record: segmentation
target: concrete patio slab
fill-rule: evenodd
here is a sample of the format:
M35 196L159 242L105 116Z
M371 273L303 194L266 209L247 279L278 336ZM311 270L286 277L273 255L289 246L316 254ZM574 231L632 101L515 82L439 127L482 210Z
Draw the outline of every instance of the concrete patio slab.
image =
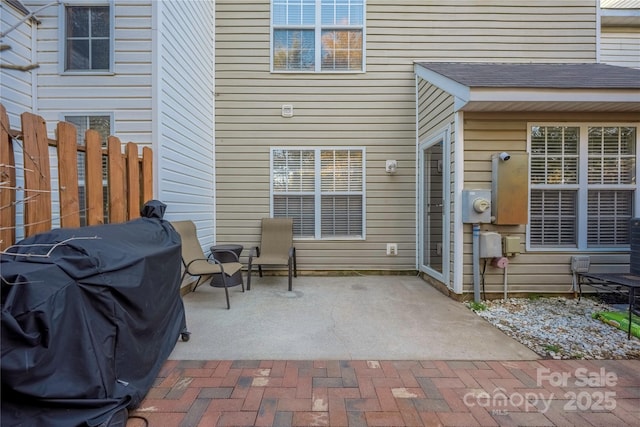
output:
M500 331L459 303L442 294L420 278L411 276L297 277L294 281L293 292L287 292L286 277L267 276L262 278L255 276L252 280L252 290L242 293L240 287L230 288L231 309L227 311L223 289L201 284L196 291L184 296L188 330L192 333L188 342L178 342L169 359L178 360L470 360L539 360L538 355Z

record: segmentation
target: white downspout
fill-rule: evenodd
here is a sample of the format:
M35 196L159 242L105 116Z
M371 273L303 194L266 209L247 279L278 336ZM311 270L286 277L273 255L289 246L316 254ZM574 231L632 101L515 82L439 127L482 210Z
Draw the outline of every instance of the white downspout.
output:
M480 226L477 222L472 225L472 258L473 280L474 302L479 303L481 299L480 298L480 284L479 261L480 263L479 254L479 246Z

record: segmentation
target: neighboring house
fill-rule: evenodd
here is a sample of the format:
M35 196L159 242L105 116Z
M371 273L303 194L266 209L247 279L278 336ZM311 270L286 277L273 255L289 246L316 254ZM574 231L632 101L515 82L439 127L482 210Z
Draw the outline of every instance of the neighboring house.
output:
M601 0L601 12L600 17L601 21L600 42L600 62L628 67L640 68L640 0Z
M47 121L52 138L57 121L68 121L76 125L81 142L87 128L98 130L104 138L110 134L118 136L124 144L129 141L152 147L154 154L154 189L156 197L166 203L168 219L189 218L195 220L204 246L214 243L214 198L213 49L214 3L208 0L181 2L142 0L66 0L62 2L1 0L3 42L14 48L1 54L2 63L37 63L39 67L29 71L2 69L1 101L8 109L12 127L20 128L19 114L27 110L40 115ZM34 11L37 18L19 24L18 20ZM15 30L5 35L4 30L17 23Z
M628 220L640 210L637 187L640 97L640 70L598 67L600 9L596 0L489 3L465 0L453 2L313 1L262 0L245 4L230 0L216 1L216 114L217 240L222 243L257 244L261 216L293 216L299 271L420 272L425 279L457 294L472 292L481 278L487 292L501 294L505 282L510 292L568 292L571 288L570 256L589 254L594 268L623 270L629 259ZM467 217L475 195L463 197L463 190L491 190L494 182L492 165L501 168L497 154L512 153L511 165L520 165L512 212L501 212L495 224L488 222L498 207L511 207L509 192L499 185L500 198L481 220ZM490 256L474 263L474 221L484 222L478 231L491 231L510 236L509 270L492 267Z
M33 89L35 72L32 67L35 61L35 50L32 42L35 38L38 21L29 16L30 12L19 1L7 1L2 3L2 12L0 16L0 32L3 36L0 42L7 47L0 52L1 66L0 70L2 102L7 109L10 121L13 126L19 124L19 113L23 111L30 111L33 106L34 93ZM4 37L5 32L9 31L8 37Z

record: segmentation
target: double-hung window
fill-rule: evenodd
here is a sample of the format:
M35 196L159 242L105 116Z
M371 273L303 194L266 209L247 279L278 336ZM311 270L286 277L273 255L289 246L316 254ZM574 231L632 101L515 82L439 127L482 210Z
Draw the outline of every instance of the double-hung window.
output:
M111 115L65 115L63 120L76 126L77 136L77 141L79 145L84 145L86 130L91 129L96 131L100 134L103 148L107 146L107 137L112 134L111 129L111 124L112 120ZM85 156L84 152L78 152L78 159L79 200L80 212L80 220L82 226L86 225L86 214L85 167ZM104 187L103 192L105 219L106 224L108 215L108 201L106 175L106 163L103 159L103 173Z
M637 175L638 171L638 133L636 127L609 125L534 125L529 128L530 148L530 180L531 184L530 205L529 248L568 248L582 250L626 248L630 243L629 223L638 207Z
M272 216L294 218L294 236L298 238L333 239L364 238L365 210L365 172L364 157L365 153L363 148L271 148L271 188Z
M109 4L89 5L85 3L76 4L72 3L64 5L64 45L62 50L64 54L64 72L110 72L113 54L112 43L112 8Z
M272 43L271 47L272 71L277 72L364 72L365 0L272 0L271 8L272 28Z

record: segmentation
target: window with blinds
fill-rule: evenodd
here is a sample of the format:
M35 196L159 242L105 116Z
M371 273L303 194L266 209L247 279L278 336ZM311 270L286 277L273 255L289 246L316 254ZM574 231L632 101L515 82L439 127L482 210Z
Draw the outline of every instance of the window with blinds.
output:
M578 125L574 126L531 126L530 131L530 175L531 185L530 206L529 243L532 248L566 248L585 249L626 247L630 244L629 223L634 214L634 201L636 197L637 149L638 139L636 127Z
M271 152L271 176L272 210L273 217L288 217L294 219L294 236L301 238L362 238L364 234L364 150L351 148L317 148L309 149L273 148Z

